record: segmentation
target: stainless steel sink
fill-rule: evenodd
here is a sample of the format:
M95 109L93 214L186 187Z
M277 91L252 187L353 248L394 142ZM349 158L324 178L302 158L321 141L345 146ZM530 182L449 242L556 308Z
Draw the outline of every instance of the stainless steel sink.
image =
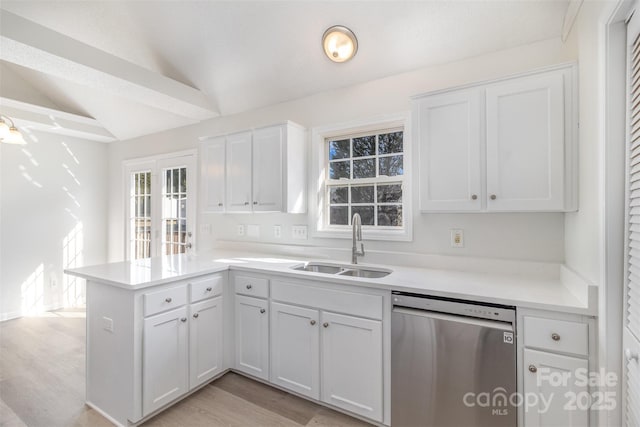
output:
M315 263L306 263L298 266L292 267L294 270L320 273L331 274L335 274L340 272L345 269L341 266L331 264Z
M339 275L346 276L365 278L380 278L388 275L392 272L388 270L378 270L366 269L351 269L340 272Z
M393 270L381 269L375 269L364 267L360 267L350 264L346 264L342 265L338 264L317 262L307 262L307 263L295 266L290 268L298 271L302 271L327 274L335 274L345 276L363 278L379 278L384 277L390 274Z

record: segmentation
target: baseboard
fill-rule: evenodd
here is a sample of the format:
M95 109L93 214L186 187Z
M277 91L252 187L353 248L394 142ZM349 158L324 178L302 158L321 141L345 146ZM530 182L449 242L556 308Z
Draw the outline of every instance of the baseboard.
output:
M0 313L0 322L11 320L27 316L31 316L37 314L32 312L25 312L22 310L18 310L20 311L16 311ZM60 305L52 305L50 306L46 306L42 308L42 313L49 311L56 310L64 308L64 306Z

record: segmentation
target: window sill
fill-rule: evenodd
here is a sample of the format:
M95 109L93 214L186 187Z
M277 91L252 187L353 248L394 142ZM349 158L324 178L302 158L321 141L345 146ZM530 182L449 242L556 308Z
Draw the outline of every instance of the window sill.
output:
M411 232L406 228L399 230L375 230L363 228L362 231L362 236L363 240L386 241L404 241L408 242L413 240ZM353 233L351 227L347 229L330 229L332 228L318 229L314 230L312 234L313 238L344 239L353 239Z

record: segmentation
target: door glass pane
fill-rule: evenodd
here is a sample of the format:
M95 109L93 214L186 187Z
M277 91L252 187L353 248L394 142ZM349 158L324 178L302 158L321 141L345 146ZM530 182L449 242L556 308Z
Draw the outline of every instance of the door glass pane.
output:
M183 167L163 169L165 186L162 193L162 225L161 230L163 231L161 248L162 246L163 255L186 253L187 235L187 169Z
M130 208L131 214L129 219L130 223L130 251L132 259L146 258L151 256L151 213L150 209L151 199L151 171L132 172L131 177Z

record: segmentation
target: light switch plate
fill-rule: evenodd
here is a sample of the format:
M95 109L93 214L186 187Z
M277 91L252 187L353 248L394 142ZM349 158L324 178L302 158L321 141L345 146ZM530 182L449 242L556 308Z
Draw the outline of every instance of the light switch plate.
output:
M281 238L281 226L279 225L274 225L273 228L273 234L274 238Z
M293 225L291 231L292 229L292 237L293 239L306 240L307 238L307 226L305 225Z
M113 332L113 321L112 319L107 317L103 317L102 320L103 325L103 329L109 332Z

